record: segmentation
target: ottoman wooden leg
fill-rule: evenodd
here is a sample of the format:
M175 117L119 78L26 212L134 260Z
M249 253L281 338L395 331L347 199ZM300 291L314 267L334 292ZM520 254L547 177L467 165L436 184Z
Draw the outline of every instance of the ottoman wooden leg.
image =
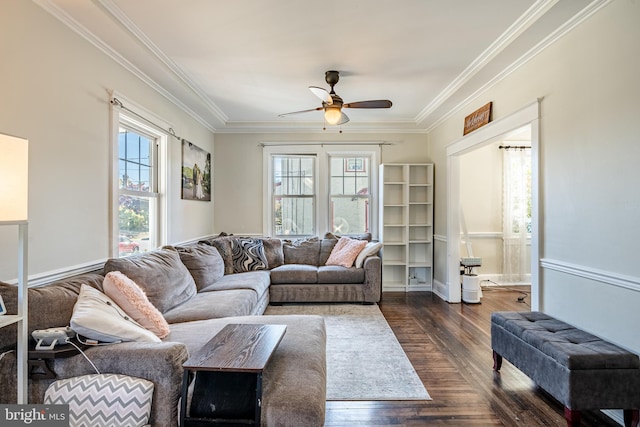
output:
M493 357L494 363L493 370L495 371L499 371L501 367L502 363L502 356L500 356L494 349L493 353Z
M636 409L626 409L623 411L624 415L624 423L626 427L638 427L640 420L640 410Z
M581 414L579 410L572 410L566 407L564 409L565 418L567 422L567 426L570 427L578 427L580 426Z

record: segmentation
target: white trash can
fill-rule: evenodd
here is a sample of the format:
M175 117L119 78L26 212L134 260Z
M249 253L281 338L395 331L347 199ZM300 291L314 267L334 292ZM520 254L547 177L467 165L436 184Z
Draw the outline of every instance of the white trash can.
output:
M463 302L470 303L479 303L480 301L481 293L479 277L475 274L466 274L462 276L462 298Z

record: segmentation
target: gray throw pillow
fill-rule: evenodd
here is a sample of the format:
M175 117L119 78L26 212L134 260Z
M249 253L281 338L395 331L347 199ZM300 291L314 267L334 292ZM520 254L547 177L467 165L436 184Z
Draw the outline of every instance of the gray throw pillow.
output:
M199 243L206 244L215 247L218 251L224 262L225 270L225 274L233 274L233 264L231 248L231 241L236 237L230 236L222 233L219 236L200 241Z
M116 258L107 260L104 267L104 274L113 271L119 271L138 284L143 290L152 304L162 313L187 301L197 294L197 288L193 278L181 260L177 250L171 247L164 248L125 258Z
M340 235L329 232L327 232L324 236L325 239L336 239L336 240L343 236L358 240L364 240L369 242L372 241L372 234L369 232L357 234L350 234Z
M277 238L264 237L262 239L269 269L272 269L284 264L284 259L283 244L281 239Z
M284 240L283 244L284 260L285 264L302 264L318 266L321 244L320 240L316 237L311 238L291 240Z
M328 238L325 234L325 238L321 242L321 247L318 264L320 267L325 265L334 247L338 241L338 238L332 237L334 238ZM326 233L329 234L331 233Z
M209 286L224 276L225 272L225 265L223 260L218 251L215 247L203 244L193 244L195 245L175 246L183 263L187 268L192 276L199 291L200 290Z

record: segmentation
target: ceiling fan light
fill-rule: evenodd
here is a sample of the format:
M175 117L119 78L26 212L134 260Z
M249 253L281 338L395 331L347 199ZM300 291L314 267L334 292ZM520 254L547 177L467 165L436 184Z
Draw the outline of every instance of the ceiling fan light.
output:
M327 123L331 125L335 125L339 123L340 120L342 115L340 107L327 106L326 108L325 106L325 119Z

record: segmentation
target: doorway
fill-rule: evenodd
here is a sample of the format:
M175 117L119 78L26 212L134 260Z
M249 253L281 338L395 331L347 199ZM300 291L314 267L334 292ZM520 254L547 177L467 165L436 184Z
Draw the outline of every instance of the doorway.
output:
M504 135L492 142L470 151L460 156L460 197L462 244L460 249L462 259L468 258L465 264L474 264L470 271L479 276L479 284L500 285L530 285L531 258L530 253L531 219L531 136L530 124Z
M531 310L541 310L539 294L540 285L539 280L539 261L540 229L541 225L538 213L540 208L538 167L539 161L539 106L540 100L537 101L517 111L506 117L491 123L456 141L447 147L447 285L447 301L453 303L461 302L460 269L460 246L461 242L460 229L462 211L461 206L461 157L479 148L486 146L518 129L529 126L531 135L531 206L530 210L531 246L530 262L531 268Z

